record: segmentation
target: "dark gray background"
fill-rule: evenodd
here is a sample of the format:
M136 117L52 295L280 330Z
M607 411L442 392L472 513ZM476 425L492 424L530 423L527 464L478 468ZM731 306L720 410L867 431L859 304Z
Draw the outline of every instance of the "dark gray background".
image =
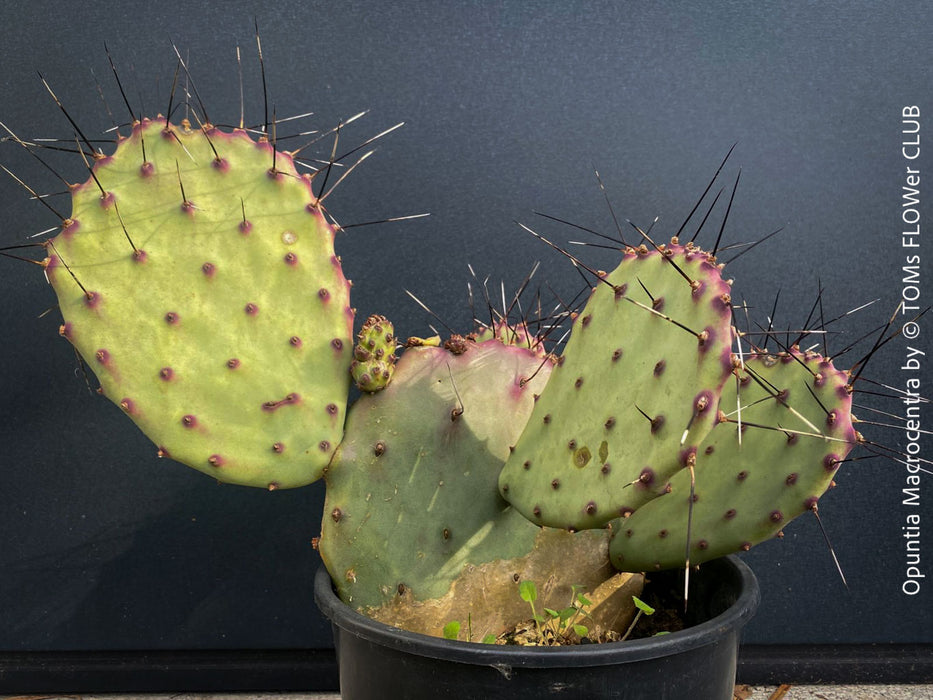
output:
M875 298L879 303L839 326L848 332L830 343L838 349L885 320L900 299L901 107L920 105L925 131L931 102L931 10L923 2L721 3L366 2L188 3L48 3L22 3L0 23L0 119L23 137L72 135L35 74L40 69L87 133L98 134L111 124L96 93L98 79L118 120L125 116L102 46L106 40L134 106L164 112L175 62L171 41L185 53L214 122L239 120L236 45L243 47L248 121L262 122L261 90L253 36L253 17L261 27L270 94L279 117L313 110L319 128L368 108L345 142L358 142L400 121L406 121L328 202L342 224L430 211L430 219L350 230L338 240L361 320L374 311L392 315L402 336L427 334L431 319L403 294L412 289L450 324L467 330L467 264L513 288L536 260L544 262L539 277L568 294L579 282L567 264L519 229L518 219L561 241L581 234L534 216L535 209L611 233L613 225L592 171L598 167L617 211L643 226L659 215L658 236L675 231L730 146L739 142L725 174L743 174L725 235L730 242L753 240L783 225L784 232L730 266L737 293L764 319L779 288L778 326L800 326L822 280L826 318ZM311 576L319 561L309 542L319 529L321 488L274 493L229 487L155 456L155 450L111 403L89 395L68 344L58 337L53 295L35 266L0 261L0 649L267 648L328 646L330 633L311 602ZM850 585L846 591L812 518L793 523L783 541L768 542L745 556L762 580L763 604L745 639L757 643L933 642L933 571L919 596L903 596L904 468L886 459L849 463L819 507ZM0 245L13 245L56 222L13 181L3 177L0 181ZM0 160L43 192L61 189L52 176L9 143L2 145ZM872 367L871 376L901 386L904 343L898 339ZM595 266L610 268L612 255L592 249L581 253ZM57 161L72 180L83 178L79 162ZM930 349L931 320L914 346ZM930 524L932 496L926 495L921 511ZM889 445L902 438L865 429Z

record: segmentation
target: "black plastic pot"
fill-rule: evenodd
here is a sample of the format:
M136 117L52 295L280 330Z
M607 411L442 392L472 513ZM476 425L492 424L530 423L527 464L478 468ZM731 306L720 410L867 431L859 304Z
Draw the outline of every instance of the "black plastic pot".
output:
M635 700L732 700L740 630L756 611L760 597L757 581L749 567L733 556L705 563L691 578L690 605L693 626L679 632L653 638L615 643L546 648L499 646L445 640L404 631L374 621L353 611L336 597L327 572L322 568L315 578L315 599L322 612L332 621L339 671L342 700L430 700L448 698L488 700L540 697ZM679 576L678 572L664 572L652 576Z

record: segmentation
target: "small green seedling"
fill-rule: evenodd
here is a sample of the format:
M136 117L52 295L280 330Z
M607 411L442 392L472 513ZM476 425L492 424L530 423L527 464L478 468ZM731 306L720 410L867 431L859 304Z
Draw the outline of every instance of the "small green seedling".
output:
M537 589L535 583L531 581L521 581L519 588L519 594L524 601L529 603L540 643L545 645L574 643L573 634L582 639L587 638L590 632L586 625L582 624L581 620L590 617L584 608L593 604L580 590L580 586L572 585L572 597L570 605L561 610L557 610L545 607L544 611L545 615L538 615L534 603L537 599Z
M519 594L522 600L530 604L532 614L532 618L539 636L543 638L543 634L541 624L544 620L536 612L534 603L537 599L537 589L536 585L533 581L523 580L519 586Z
M545 608L546 612L557 622L558 632L563 633L567 630L572 630L579 638L586 638L589 634L589 628L579 622L581 617L586 618L590 617L583 608L593 605L591 601L579 590L579 586L573 585L572 590L572 600L569 606L560 611L556 611Z
M655 609L637 597L633 595L632 598L637 610L636 615L626 632L620 641L628 639L641 616L644 615L648 616L653 615L656 611ZM661 631L652 636L660 636L670 633L666 631Z
M461 623L458 621L451 621L446 624L443 629L443 638L449 640L458 640L461 628Z
M447 623L443 629L443 638L449 640L455 641L459 639L461 628L461 623L455 620ZM487 644L495 644L497 639L494 634L490 633L483 637L480 643ZM472 622L468 616L468 622L467 641L472 643L473 639Z

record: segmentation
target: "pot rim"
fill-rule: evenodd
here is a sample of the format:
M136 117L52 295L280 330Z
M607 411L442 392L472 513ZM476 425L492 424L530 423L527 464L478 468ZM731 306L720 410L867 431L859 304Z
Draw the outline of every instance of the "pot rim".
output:
M757 580L751 569L734 554L705 563L704 567L714 565L725 567L726 576L736 581L739 594L735 602L719 615L687 629L656 637L631 641L557 647L535 647L496 645L445 639L412 632L378 622L350 608L335 594L329 574L322 565L316 573L314 584L315 601L322 612L335 626L367 641L408 653L456 662L489 665L536 667L551 667L599 666L641 661L676 654L717 643L723 637L739 630L754 614L760 602L760 592Z

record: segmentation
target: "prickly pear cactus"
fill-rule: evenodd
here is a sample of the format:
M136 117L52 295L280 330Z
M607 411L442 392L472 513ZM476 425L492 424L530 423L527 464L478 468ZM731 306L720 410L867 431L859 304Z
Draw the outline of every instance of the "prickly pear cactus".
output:
M47 244L46 274L58 297L64 319L61 334L72 342L99 379L102 393L116 403L158 446L161 453L224 481L275 489L299 486L319 478L341 438L349 381L353 315L348 303L348 285L333 247L334 233L318 206L307 176L299 175L290 156L240 130L229 133L210 127L194 130L158 119L135 124L131 136L120 139L114 152L95 161L90 180L72 189L73 209L60 234Z
M403 591L420 600L444 595L465 566L527 555L540 528L526 520L499 497L496 485L497 474L532 410L536 394L544 387L552 365L524 348L504 345L495 339L476 344L461 338L448 344L454 351L439 347L411 347L403 353L390 384L380 393L362 396L349 412L345 437L326 475L327 492L319 550L342 599L358 608L379 607Z
M703 443L696 459L694 502L690 509L690 473L684 469L670 480L671 491L646 504L629 517L615 522L610 559L620 570L639 571L683 566L686 557L688 529L690 537L689 562L694 564L745 549L773 536L796 517L815 508L818 499L828 487L840 463L858 440L851 418L851 392L847 386L848 376L819 355L795 350L774 355L756 354L745 357L745 369L725 385L720 407L719 422Z
M554 527L577 529L600 527L663 493L669 479L695 459L697 447L715 423L719 393L731 370L731 291L713 257L698 248L675 242L657 249L628 249L616 270L600 279L583 311L575 319L571 337L522 435L501 474L499 484L502 495L531 521Z

